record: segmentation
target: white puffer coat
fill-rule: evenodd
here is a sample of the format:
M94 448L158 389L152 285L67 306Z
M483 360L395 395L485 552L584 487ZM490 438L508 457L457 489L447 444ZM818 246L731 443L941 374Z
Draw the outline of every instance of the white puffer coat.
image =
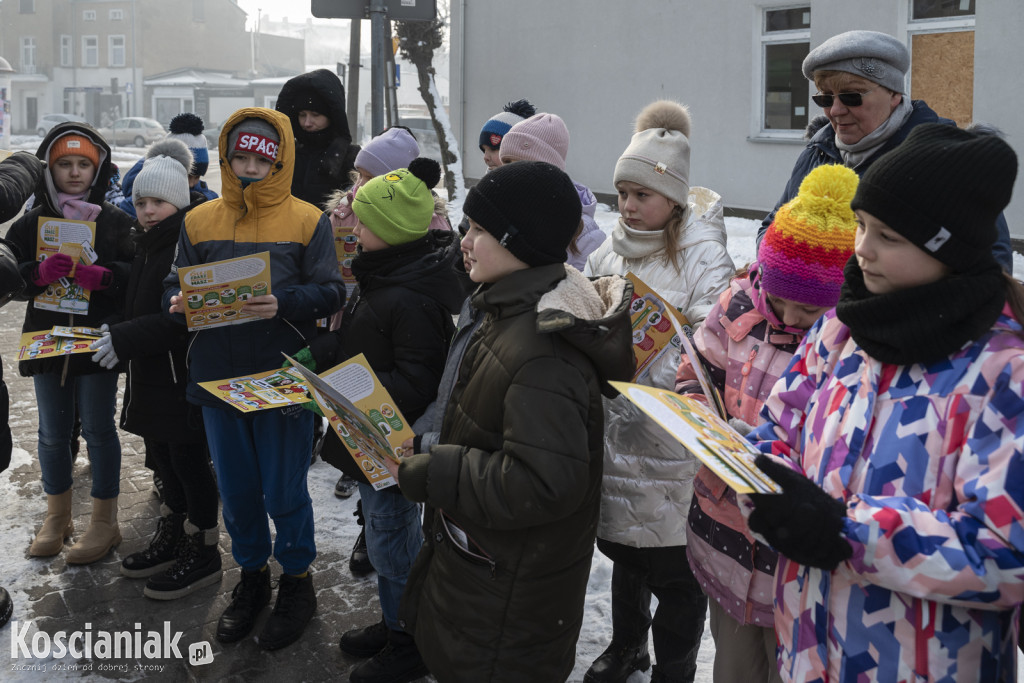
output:
M612 400L605 399L605 451L601 514L597 537L631 547L664 547L685 545L688 512L699 462L658 425L621 396ZM663 232L643 232L630 229L620 221L609 239L588 258L585 274L592 276L633 273L670 304L680 310L694 327L702 321L736 271L727 250L723 207L720 195L706 188L692 187L689 194L686 225L680 234L679 270L665 257ZM645 383L672 390L680 356L679 349L671 348L655 361Z

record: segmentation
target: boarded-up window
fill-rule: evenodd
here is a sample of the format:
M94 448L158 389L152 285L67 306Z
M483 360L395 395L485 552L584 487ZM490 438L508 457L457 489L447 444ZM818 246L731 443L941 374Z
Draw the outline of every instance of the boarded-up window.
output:
M912 35L911 99L922 99L941 116L953 119L959 127L965 127L973 121L974 30Z

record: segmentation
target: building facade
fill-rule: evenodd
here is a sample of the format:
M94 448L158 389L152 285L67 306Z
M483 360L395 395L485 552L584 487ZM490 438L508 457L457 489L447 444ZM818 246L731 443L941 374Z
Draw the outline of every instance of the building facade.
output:
M568 169L573 178L610 198L614 164L629 140L635 116L646 103L662 97L688 104L693 119L691 181L722 193L726 206L755 215L775 206L803 145L806 123L822 111L809 98L815 91L799 70L806 52L833 35L856 28L885 32L906 42L913 59L908 82L910 98L926 100L937 112L963 125L976 121L999 126L1020 155L1024 153L1024 95L1012 88L1014 65L1024 64L1024 2L1005 0L652 0L636 3L613 0L570 0L556 4L542 0L462 0L452 4L451 110L456 135L465 154L465 175L472 180L486 172L475 142L481 125L508 101L526 97L541 110L560 114L572 133ZM1024 180L1018 179L1015 198L1006 213L1013 237L1024 239Z
M232 0L184 0L175 3L164 0L3 0L0 4L0 50L15 70L8 96L13 133L33 132L41 115L49 113L71 113L83 116L93 125L104 128L120 116L149 116L166 124L175 113L195 110L195 89L183 88L158 93L144 85L150 76L192 69L241 78L302 72L304 65L302 40L270 36L258 38L246 30L246 13ZM257 54L272 54L274 59L257 59Z

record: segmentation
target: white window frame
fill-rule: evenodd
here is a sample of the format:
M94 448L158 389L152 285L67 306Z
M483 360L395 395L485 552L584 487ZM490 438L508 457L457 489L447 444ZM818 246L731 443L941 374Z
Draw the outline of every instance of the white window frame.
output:
M60 37L60 65L63 67L74 67L73 52L73 39L71 35L67 34L62 34Z
M765 30L767 16L767 12L805 8L810 12L813 4L808 0L798 3L790 3L774 6L759 6L754 9L754 25L755 47L753 51L754 66L752 72L758 74L758 78L753 82L752 139L763 141L803 141L804 129L764 129L765 112L766 50L768 45L776 45L806 43L810 49L811 28L794 30L769 32ZM808 120L813 119L812 113L808 108ZM811 106L809 97L807 107Z
M126 59L127 45L125 35L108 35L108 66L113 67L122 67L126 65ZM118 39L120 42L120 58L117 60L118 51L118 47L114 44Z
M96 21L96 10L83 10L83 21Z
M24 36L20 38L20 46L19 53L21 70L25 73L35 73L36 67L36 41L34 36Z
M123 9L117 8L119 9L110 9L109 12L108 17L110 21L123 21Z
M916 19L912 19L912 10L913 0L905 0L900 6L900 21L906 28L906 49L912 54L913 36L916 35L970 30L974 32L976 24L976 15L955 17ZM909 68L907 74L907 91L912 93L913 83L913 69Z
M94 35L82 35L82 56L81 65L84 67L99 67L99 47L98 36ZM94 52L90 61L90 49ZM92 48L89 47L90 40L92 43Z

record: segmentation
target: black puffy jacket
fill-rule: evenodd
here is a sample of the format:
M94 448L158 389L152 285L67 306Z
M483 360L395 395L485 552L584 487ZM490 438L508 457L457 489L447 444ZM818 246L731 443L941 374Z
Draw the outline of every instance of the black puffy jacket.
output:
M329 196L333 191L342 189L352 184L349 175L354 167L355 158L360 148L353 144L345 109L346 104L344 88L336 74L326 69L320 69L294 77L286 82L279 94L276 106L277 110L287 115L291 121L296 143L295 166L292 183L292 195L324 209ZM304 131L299 124L298 113L309 108L309 93L315 93L316 101L326 102L328 111L317 111L330 119L330 124L326 129L311 133Z
M358 285L346 307L341 326L337 331L317 337L309 343L319 373L361 353L409 423L415 422L436 396L454 329L452 317L464 299L462 286L453 267L453 254L459 253L452 231L430 231L427 236L413 242L378 251L360 253L351 265ZM322 458L354 477L360 470L345 452L340 439L328 436Z
M130 235L132 219L104 199L111 171L110 148L97 131L86 123L66 122L57 125L45 136L37 151L37 157L46 160L53 143L62 136L73 133L88 137L100 149L102 158L86 201L101 206L101 211L96 220L96 239L93 245L98 257L96 264L109 269L113 277L109 288L91 292L88 311L85 315L37 309L32 299L46 290L32 281L38 265L36 260L38 224L39 217L63 217L57 207L56 194L49 181L40 183L36 190L34 207L12 225L6 236L8 240L16 245L21 261L19 266L27 286L18 299L28 301L23 332L47 330L57 325L98 327L103 323L117 322L122 313L130 263L134 250ZM108 371L90 360L90 354L83 353L68 356L20 361L18 370L23 377L43 373L64 373L73 376Z
M200 193L192 192L192 205L177 212L146 232L139 230L133 233L136 249L128 281L123 321L110 327L114 349L123 368L127 372L120 426L127 431L151 439L172 443L206 443L199 408L187 402L185 396L188 379L186 363L187 328L164 311L161 301L164 291L163 282L172 265L180 232L186 212L207 199Z

